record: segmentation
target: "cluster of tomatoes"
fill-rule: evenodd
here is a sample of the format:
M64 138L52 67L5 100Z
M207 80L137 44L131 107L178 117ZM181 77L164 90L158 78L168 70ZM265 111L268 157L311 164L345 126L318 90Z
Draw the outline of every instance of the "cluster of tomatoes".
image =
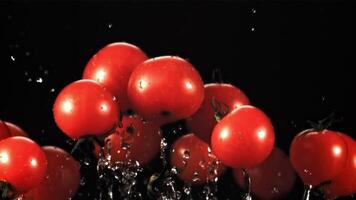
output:
M159 129L163 125L184 119L189 132L176 140L170 148L170 165L179 169L178 177L184 181L194 184L203 184L216 179L224 172L227 167L233 168L236 181L240 186L245 187L246 173L252 179L251 191L261 199L271 199L283 197L292 189L295 179L294 169L307 186L322 187L329 199L356 193L356 146L353 139L344 134L327 130L312 129L302 132L294 138L290 151L291 162L286 154L274 146L275 134L270 118L260 109L251 105L247 96L238 88L230 84L220 83L204 84L198 71L185 59L175 56L165 56L150 58L138 47L127 43L112 43L102 49L90 59L83 73L83 79L71 83L60 92L55 101L53 108L54 118L58 126L66 135L75 140L87 137L97 137L100 141L105 141L104 152L114 162L130 159L138 161L142 165L146 165L156 156L160 149L161 134ZM61 177L67 177L72 184L66 184L68 188L62 188L62 194L73 195L78 185L78 166L68 154L57 148L46 147L42 149L31 140L20 137L11 137L0 142L0 179L10 184L16 191L23 192L37 190L45 193L39 184L50 185L59 181ZM6 163L12 161L25 167L21 173L12 172ZM69 163L56 165L69 169L52 176L51 167L57 162L65 162ZM11 149L9 144L16 141L21 148ZM71 173L71 176L60 175L60 173ZM96 144L98 153L101 148ZM62 154L66 159L60 159ZM30 170L37 170L36 174ZM54 159L51 155L57 155ZM51 192L55 189L47 189Z
M11 123L0 120L0 188L2 193L0 199L33 200L49 200L47 199L62 200L74 197L79 186L80 178L80 164L67 152L55 146L47 146L41 147L29 138L26 132L18 126Z

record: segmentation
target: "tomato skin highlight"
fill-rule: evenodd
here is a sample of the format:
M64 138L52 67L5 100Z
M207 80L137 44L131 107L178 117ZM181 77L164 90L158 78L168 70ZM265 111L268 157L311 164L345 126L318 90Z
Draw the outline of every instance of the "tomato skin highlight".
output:
M56 124L63 132L73 139L79 139L80 137L89 135L98 136L102 135L116 126L119 121L119 110L117 102L112 94L104 87L95 81L89 80L80 80L72 83L67 86L60 92L55 101L53 111Z
M46 178L42 181L40 185L29 192L32 193L27 195L32 197L36 200L49 200L47 199L58 200L69 199L74 197L79 186L80 182L80 165L70 154L63 150L57 147L51 146L47 146L43 147L48 162L48 166Z
M317 131L309 130L305 130L297 135L293 140L290 149L290 157L293 166L303 181L305 185L309 185L316 186L324 182L332 180L335 177L342 171L345 166L347 157L347 146L345 141L342 137L340 133L328 130Z
M246 105L245 106L241 106L234 110L223 118L214 128L211 139L211 144L213 152L221 161L225 165L235 168L250 168L259 164L268 157L273 148L275 136L272 124L269 118L258 108Z
M10 183L16 192L26 192L32 189L37 186L42 182L45 177L47 168L47 162L45 154L39 145L30 139L25 137L16 136L14 137L10 137L0 141L0 179Z
M94 80L100 83L109 89L112 93L118 100L121 109L124 113L127 109L131 109L127 95L127 87L130 76L132 72L139 64L148 59L145 53L141 49L134 45L128 43L122 42L115 42L117 43L112 43L99 50L89 61L86 66L83 73L83 79L89 79Z
M155 121L158 123L163 124L183 119L195 113L202 103L204 96L204 89L203 82L197 70L187 61L179 57L173 56L163 56L150 59L142 63L135 69L130 78L128 86L128 95L134 109L141 116L150 121Z
M257 166L247 170L248 173L251 179L251 191L261 200L285 199L285 198L292 189L294 185L296 179L296 175L288 157L283 151L275 147L272 152L267 159ZM241 169L234 169L234 177L239 186L245 188L245 180Z
M331 184L327 185L323 187L323 190L327 197L327 199L335 199L339 197L348 196L353 194L356 193L356 142L350 137L344 134L342 136L346 142L348 150L347 161L346 165L340 174L339 174L334 178L332 179Z
M178 176L181 180L197 185L206 183L208 178L213 178L221 176L225 168L219 161L218 163L216 156L212 154L209 145L205 142L198 138L198 137L191 133L183 136L177 139L174 143L171 148L170 157L170 163L172 167L176 167L179 171ZM212 165L216 165L216 174L209 174L209 166L214 166Z
M230 84L220 83L211 83L209 84L205 84L204 89L204 93L205 93L203 102L198 111L192 116L187 118L186 121L187 128L194 133L200 138L209 144L210 144L211 140L211 135L214 128L217 123L215 117L214 118L215 113L212 105L212 101L215 101L227 107L226 108L227 113L242 105L249 105L250 102L247 96L238 88Z
M122 127L117 127L116 132L108 136L105 140L106 145L104 151L106 156L110 155L109 154L108 142L110 142L111 150L111 159L113 162L122 161L122 162L128 159L139 161L140 165L146 165L157 155L160 150L160 142L161 140L160 127L156 124L152 122L144 122L141 117L137 115L133 116L127 116L125 115L122 120Z

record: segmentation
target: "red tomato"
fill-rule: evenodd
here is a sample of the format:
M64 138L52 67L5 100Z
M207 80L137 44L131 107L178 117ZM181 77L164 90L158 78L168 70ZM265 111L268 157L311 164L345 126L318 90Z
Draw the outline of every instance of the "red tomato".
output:
M224 170L223 166L211 152L209 145L191 133L192 134L185 135L176 140L171 148L170 158L170 162L172 166L177 167L178 171L179 171L178 176L181 180L195 184L201 184L206 183L210 178L210 180L220 176Z
M144 122L141 117L136 115L134 116L124 116L122 122L122 127L117 127L116 133L112 134L106 138L105 143L106 143L105 150L107 156L108 154L108 145L112 146L111 147L111 158L114 162L119 161L124 161L127 159L136 160L142 165L146 164L154 158L160 150L160 143L161 139L159 126L157 124L148 122Z
M104 87L95 81L89 80L81 80L72 83L64 88L60 93L56 99L53 110L55 120L60 129L70 137L74 139L77 139L83 136L90 135L98 136L104 134L115 127L119 120L119 112L118 105L113 95Z
M348 152L346 165L340 174L333 178L331 184L327 185L323 188L328 199L334 199L338 197L351 195L355 193L356 193L356 144L354 140L353 139L346 135L342 135L347 144Z
M268 157L273 148L275 137L273 127L268 117L258 108L251 106L240 106L222 119L214 128L211 139L211 143L214 154L226 165L235 168L250 168L259 164Z
M152 58L142 63L135 69L130 78L128 86L128 95L134 109L136 111L143 117L148 120L154 120L162 124L185 118L196 112L202 103L204 96L204 90L203 83L199 74L189 62L181 58L173 56L161 56L163 57Z
M209 144L210 144L212 131L216 124L215 115L214 108L213 110L212 101L216 104L220 104L221 108L219 109L217 105L215 109L218 109L221 114L226 115L234 109L242 105L246 105L250 104L249 100L245 94L241 90L230 84L213 83L205 85L204 100L200 108L195 114L190 117L186 119L187 128L192 132Z
M44 146L43 149L46 155L48 163L47 177L41 183L41 184L31 191L32 195L35 200L60 200L69 199L74 197L79 186L80 180L80 165L70 154L59 148L52 146Z
M147 59L147 57L143 51L134 45L123 42L119 42L117 43L113 43L108 45L103 48L91 58L86 67L83 74L83 79L91 79L97 81L107 87L117 98L121 109L125 111L130 108L129 103L127 96L127 87L130 75L135 68L141 63Z
M47 162L46 157L42 149L33 141L25 137L16 136L4 139L5 140L0 141L0 180L3 180L11 184L12 187L18 192L25 192L39 185L45 177L47 168Z
M336 177L343 169L345 165L347 156L347 147L345 142L340 133L328 130L319 131L307 130L297 135L293 140L290 149L290 155L293 166L306 185L316 186L326 181L329 181Z
M7 122L0 120L0 140L4 139L5 138L13 136L19 136L28 137L28 134L26 132L16 125L9 122Z
M253 168L247 170L248 173L251 179L251 190L259 199L263 200L284 199L293 188L296 177L294 170L287 155L282 151L275 147L269 157L259 165ZM241 187L245 187L245 183L243 173L241 169L234 169L234 175L237 182Z

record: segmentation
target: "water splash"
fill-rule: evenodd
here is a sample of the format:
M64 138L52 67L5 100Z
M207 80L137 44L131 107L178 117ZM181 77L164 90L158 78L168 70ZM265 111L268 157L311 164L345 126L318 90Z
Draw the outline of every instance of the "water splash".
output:
M99 199L102 200L111 200L115 199L132 200L138 200L142 199L141 193L137 191L136 184L137 186L137 177L143 170L138 161L127 159L124 161L119 161L113 162L111 154L111 143L109 140L106 144L107 153L105 156L103 150L101 151L98 162L97 166L98 176L98 184L100 192ZM129 152L130 146L126 146L126 147ZM118 195L118 197L115 196Z

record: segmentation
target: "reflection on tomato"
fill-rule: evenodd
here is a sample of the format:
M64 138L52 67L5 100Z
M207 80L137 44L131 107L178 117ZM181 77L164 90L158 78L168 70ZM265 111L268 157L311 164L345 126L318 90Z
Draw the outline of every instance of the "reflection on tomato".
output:
M198 111L190 117L186 119L187 128L192 132L209 144L210 144L211 140L211 136L213 129L217 123L215 117L215 112L212 104L216 105L215 106L215 110L219 112L220 114L225 115L232 111L234 109L242 105L246 105L250 104L248 97L238 88L230 84L213 83L204 85L204 100Z
M30 190L39 185L45 177L47 168L47 162L45 154L41 148L35 142L28 138L19 136L15 136L4 139L0 142L0 180L3 180L11 184L12 187L18 192L25 192Z
M104 87L95 81L89 80L81 80L72 83L65 87L59 94L56 99L53 109L55 121L60 129L70 137L73 139L77 139L83 136L92 135L96 136L104 134L116 126L119 120L119 112L118 105L113 95Z
M251 106L240 106L222 119L214 128L211 140L212 149L214 154L226 165L235 168L250 168L256 166L268 157L273 148L275 137L273 127L268 117L258 108Z
M202 80L198 72L189 62L179 57L171 56L164 56L150 59L140 64L133 72L130 78L128 86L128 95L133 107L135 111L147 120L154 121L163 124L183 119L195 113L202 103L204 96L204 89Z
M124 161L127 159L136 160L142 165L146 164L154 158L160 150L160 140L161 142L160 127L156 124L151 122L143 121L141 117L137 115L131 116L124 116L122 122L122 127L118 127L115 133L112 134L105 139L106 146L105 147L105 152L107 156L110 150L111 160L115 162L118 161Z
M210 148L208 144L200 139L192 133L191 134L185 135L176 140L172 146L170 156L171 166L178 168L178 177L184 181L193 183L194 184L202 184L212 180L221 175L224 170L223 165L217 160L216 156L212 154Z
M306 185L316 186L324 182L329 181L336 177L343 169L345 165L347 157L347 145L340 133L328 130L317 131L311 130L306 130L297 135L293 140L290 149L290 157L293 166Z
M339 175L332 179L331 184L327 185L323 188L325 193L329 200L330 199L334 199L338 197L347 196L351 195L355 193L356 193L356 143L352 138L348 136L343 134L342 136L346 142L347 144L348 152L347 157L347 161L346 165L343 169Z
M133 70L141 63L147 59L147 57L143 51L137 47L131 44L123 42L118 42L107 45L103 48L91 58L86 67L83 73L83 79L91 79L97 81L102 84L106 87L117 97L121 110L125 111L130 108L129 103L127 96L127 87L130 76Z
M296 177L294 170L287 155L282 151L275 147L269 157L265 160L259 165L250 169L246 169L251 179L251 192L255 194L259 199L264 200L282 199L286 197L288 193L292 190ZM234 175L237 182L241 187L245 187L245 183L243 173L241 169L234 169Z
M69 199L74 197L79 186L80 180L80 164L68 153L61 149L57 147L51 146L46 146L42 148L45 152L48 163L48 166L46 178L41 182L41 184L31 191L29 196L33 196L34 200L60 200Z

